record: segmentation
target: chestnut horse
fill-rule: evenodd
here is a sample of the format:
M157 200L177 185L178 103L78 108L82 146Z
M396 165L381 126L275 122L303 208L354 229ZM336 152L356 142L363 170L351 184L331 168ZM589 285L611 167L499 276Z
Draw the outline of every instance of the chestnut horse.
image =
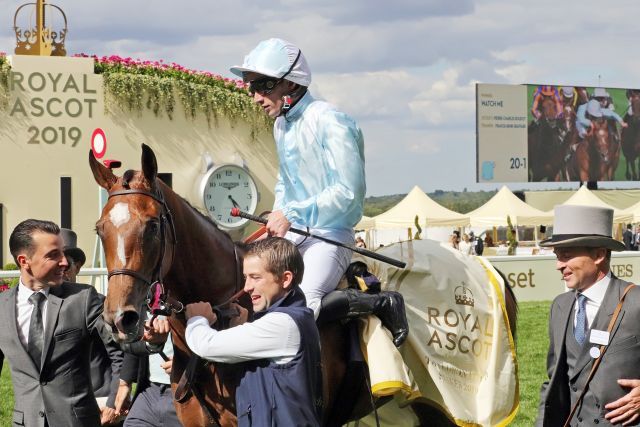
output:
M639 179L640 165L640 161L636 166L636 160L640 155L640 91L632 90L629 96L632 108L632 114L626 113L624 121L629 124L628 128L622 128L622 150L626 160L626 179L635 181Z
M109 275L109 283L103 316L119 341L130 342L140 339L143 331L145 300L153 282L161 281L168 295L184 304L204 300L216 306L226 302L243 287L241 267L242 255L229 236L157 178L157 164L153 150L142 144L142 171L127 171L120 177L101 164L89 152L89 162L96 182L109 192L109 198L96 225L96 230L103 243ZM230 365L211 363L196 376L193 386L203 397L205 409L194 396L182 403L175 401L179 418L185 426L237 426L235 411L235 390L240 378L240 370ZM320 327L322 345L324 425L339 425L349 420L340 418L340 423L329 417L335 409L345 403L336 401L347 367L344 351L346 343L341 325L337 322ZM191 355L184 338L186 323L183 312L178 312L170 316L174 349L174 360L171 374L172 388L174 392ZM455 425L439 407L424 402L413 404L412 408L423 424L447 426ZM349 397L354 403L349 419L357 419L372 411L371 402L367 393ZM515 328L517 306L510 287L506 286L506 301L510 324ZM249 298L241 298L241 304L250 309ZM377 399L376 404L384 403L387 399Z
M568 145L564 137L567 133L563 126L564 122L560 120L556 117L556 105L554 100L550 97L544 97L540 104L541 117L537 123L533 122L529 127L528 132L528 150L529 166L531 174L531 181L559 181L565 178L565 158L567 153Z
M584 182L591 181L611 180L615 173L619 157L620 149L620 145L612 141L610 130L610 126L607 120L603 118L598 118L591 121L592 125L586 136L578 145L575 156L575 168L580 180Z
M142 171L127 171L119 178L89 154L90 165L96 182L109 192L109 198L96 225L96 230L103 243L109 278L109 285L103 315L118 341L131 342L139 340L143 333L145 302L152 283L160 281L171 298L184 304L201 301L217 305L227 301L243 287L241 266L242 256L227 233L221 230L209 219L200 213L157 178L157 165L154 153L147 145L142 146ZM209 364L196 379L195 390L204 396L205 409L194 396L183 403L176 402L178 416L185 426L235 426L237 421L234 411L235 389L239 382L239 370L230 365ZM346 347L341 326L338 322L321 327L322 352L323 374L323 396L325 419L331 414L347 365L339 349ZM184 338L186 321L182 312L171 315L170 321L175 352L171 376L174 393L191 355ZM370 398L362 393L355 401L352 417L359 418L371 411ZM245 297L239 302L250 310L250 301Z

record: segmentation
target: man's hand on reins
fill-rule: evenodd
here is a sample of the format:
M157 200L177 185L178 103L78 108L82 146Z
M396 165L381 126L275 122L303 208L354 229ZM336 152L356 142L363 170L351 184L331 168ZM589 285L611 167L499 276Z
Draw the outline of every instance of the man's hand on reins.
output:
M215 324L217 320L216 314L214 313L210 304L205 302L199 302L195 303L189 304L186 307L186 316L187 320L193 317L200 316L205 317L208 321L210 326L211 325Z
M164 370L167 375L171 375L172 367L173 357L170 357L168 361L165 361L160 364L160 367Z
M170 326L168 320L165 318L161 318L155 317L145 322L143 340L151 344L163 344L166 342L168 335L170 331Z
M270 236L280 237L284 237L291 225L289 221L284 215L281 210L277 210L270 213L268 217L268 221L266 225L267 231Z
M231 303L230 306L238 311L238 315L230 318L229 323L229 328L241 325L247 322L249 313L247 309L243 307L236 303Z

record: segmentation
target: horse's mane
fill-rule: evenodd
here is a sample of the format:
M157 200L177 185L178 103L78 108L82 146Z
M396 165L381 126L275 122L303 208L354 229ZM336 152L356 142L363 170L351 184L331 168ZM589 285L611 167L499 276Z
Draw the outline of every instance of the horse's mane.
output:
M196 208L187 200L176 192L164 182L161 178L157 177L155 181L160 181L164 187L162 189L163 193L169 189L176 197L180 199L198 216L218 231L225 234L233 241L233 240L227 231L221 229L209 216L204 214ZM141 171L136 171L129 169L122 174L122 180L121 184L126 188L130 187L134 178L138 179L133 183L142 186L148 186L146 179Z

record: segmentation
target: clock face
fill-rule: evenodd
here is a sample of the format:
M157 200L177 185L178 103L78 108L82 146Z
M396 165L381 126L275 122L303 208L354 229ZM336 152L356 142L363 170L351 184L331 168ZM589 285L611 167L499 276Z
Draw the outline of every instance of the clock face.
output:
M246 225L247 219L231 216L231 209L236 206L242 211L254 214L257 208L258 194L255 183L246 169L236 165L221 165L210 170L203 179L203 186L202 190L204 205L210 217L220 226L229 229L234 229Z

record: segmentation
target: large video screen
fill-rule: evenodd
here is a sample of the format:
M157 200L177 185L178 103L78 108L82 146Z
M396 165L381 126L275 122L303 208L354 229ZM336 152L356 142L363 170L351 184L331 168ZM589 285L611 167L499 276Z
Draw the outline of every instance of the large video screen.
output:
M506 85L478 84L476 88L477 136L477 182L637 181L640 175L640 90L598 87L581 87L550 85Z

